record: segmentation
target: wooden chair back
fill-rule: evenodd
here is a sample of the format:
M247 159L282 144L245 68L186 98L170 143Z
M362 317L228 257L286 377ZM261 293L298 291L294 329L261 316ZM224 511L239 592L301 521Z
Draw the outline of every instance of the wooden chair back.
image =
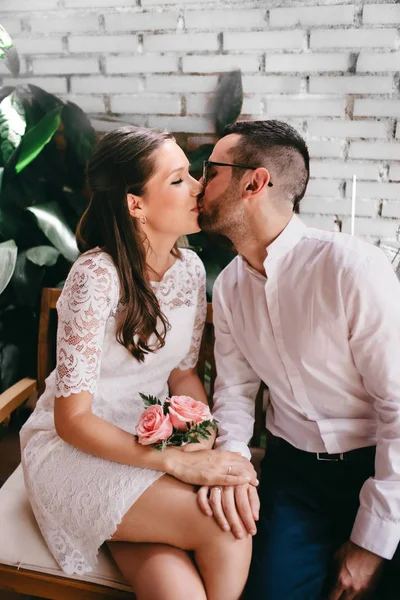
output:
M45 380L55 367L57 318L56 303L62 291L58 288L44 288L42 292L41 309L39 324L38 359L38 368L37 387L39 395L43 393L45 386ZM206 322L200 349L198 365L199 376L205 387L210 407L212 403L216 373L214 354L215 333L214 335L212 304L208 302ZM261 436L265 426L265 416L263 412L263 394L265 387L262 383L256 399L256 418L253 438L251 444L256 447L260 447Z

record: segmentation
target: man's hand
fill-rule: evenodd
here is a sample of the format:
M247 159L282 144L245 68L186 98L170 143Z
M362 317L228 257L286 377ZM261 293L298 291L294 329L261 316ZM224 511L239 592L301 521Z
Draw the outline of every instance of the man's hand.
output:
M225 531L231 530L235 537L239 539L244 537L248 532L253 536L256 532L256 526L255 522L259 517L259 512L260 504L256 486L249 484L243 484L234 486L214 487L203 486L198 490L198 503L202 511L209 516L213 515L221 528Z
M334 558L338 566L337 580L328 600L347 600L368 598L375 589L378 582L380 573L384 562L383 558L357 545L348 540L336 553Z

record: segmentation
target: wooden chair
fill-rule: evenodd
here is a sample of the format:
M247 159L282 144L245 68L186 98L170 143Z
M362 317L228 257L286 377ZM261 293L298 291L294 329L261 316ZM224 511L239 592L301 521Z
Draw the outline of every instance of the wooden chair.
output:
M115 565L106 549L101 549L99 555L99 567L93 574L88 574L83 577L68 577L61 571L48 550L37 526L27 498L23 482L21 464L0 490L0 589L56 600L105 600L111 598L133 600L134 595ZM38 374L37 380L26 378L20 381L0 395L0 422L10 415L12 411L35 393L41 394L45 386L45 380L55 366L55 346L57 322L56 305L61 289L44 288L42 294L40 319L39 323ZM206 387L210 405L212 400L216 370L213 353L214 341L214 332L212 322L212 306L208 303L206 327L202 341L198 366L199 374ZM257 416L252 445L259 446L261 433L264 427L262 414L263 388L261 387L256 399L256 412ZM28 543L30 552L25 549ZM32 554L36 560L31 560Z

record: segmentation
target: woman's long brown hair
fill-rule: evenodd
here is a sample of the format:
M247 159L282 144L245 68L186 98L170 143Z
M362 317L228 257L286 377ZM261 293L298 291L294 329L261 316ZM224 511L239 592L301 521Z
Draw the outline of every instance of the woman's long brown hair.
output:
M93 193L88 207L79 222L76 234L79 250L83 252L99 247L110 255L117 269L121 287L120 299L124 307L117 328L117 339L138 361L144 361L145 355L158 349L165 345L165 338L169 325L161 310L149 280L146 261L145 237L137 219L131 216L128 209L127 193L142 195L146 184L155 169L154 153L165 141L174 138L170 133L161 133L142 128L129 126L119 128L105 135L96 146L87 168L88 182ZM149 338L153 333L157 339L150 347ZM180 252L175 245L173 252L178 257Z

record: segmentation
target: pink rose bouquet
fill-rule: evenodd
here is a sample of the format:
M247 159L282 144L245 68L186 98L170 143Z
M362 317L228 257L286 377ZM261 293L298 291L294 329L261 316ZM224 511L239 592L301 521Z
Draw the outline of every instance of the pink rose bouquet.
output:
M143 411L136 428L136 435L139 442L144 445L150 445L155 448L161 450L168 446L180 446L190 443L200 443L201 439L207 439L211 434L212 429L217 430L217 423L213 418L208 406L188 396L173 396L167 399L162 403L157 397L140 394L147 408Z

